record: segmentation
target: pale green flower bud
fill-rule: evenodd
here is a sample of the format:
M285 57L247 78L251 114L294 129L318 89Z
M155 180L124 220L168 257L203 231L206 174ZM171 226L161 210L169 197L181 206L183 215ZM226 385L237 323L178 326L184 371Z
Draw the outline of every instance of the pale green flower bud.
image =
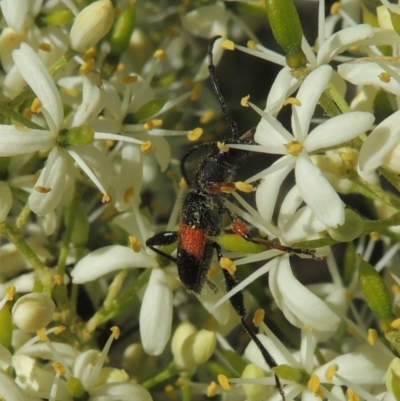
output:
M40 293L31 293L23 296L16 302L12 310L13 319L15 324L21 329L27 332L35 332L43 328L49 324L53 316L55 309L55 305L52 299L47 295Z
M249 384L242 384L242 387L248 401L260 401L266 398L266 389L265 385ZM256 365L252 364L248 364L245 368L242 373L242 378L248 378L252 379L265 377L265 372L261 368Z
M215 333L207 330L202 330L198 331L191 323L186 321L181 324L176 330L172 339L172 343L171 345L175 363L179 370L193 371L197 366L205 362L210 358L214 351L216 346L216 338Z
M83 9L76 18L70 32L70 36L71 48L78 53L83 53L91 47L95 45L108 33L112 26L114 21L114 11L111 1L107 0L100 0L91 4Z
M395 396L396 399L399 399L400 393L400 359L398 358L394 358L390 364L387 372L386 381L386 386L388 390L393 392Z

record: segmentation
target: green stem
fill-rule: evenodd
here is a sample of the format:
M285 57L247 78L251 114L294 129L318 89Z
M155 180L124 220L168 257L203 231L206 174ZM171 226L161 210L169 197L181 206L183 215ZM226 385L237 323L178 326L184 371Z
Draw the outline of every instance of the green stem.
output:
M165 369L152 378L142 383L142 386L147 389L149 389L171 378L179 373L178 369L176 367L174 362L171 362Z
M126 310L130 309L140 301L137 296L137 292L148 282L151 273L151 269L146 269L138 278L134 284L129 287L126 291L117 298L110 302L110 300L107 301L107 305L103 304L103 305L91 318L87 323L86 328L89 333L93 331L102 324L108 321L117 316Z
M351 111L351 110L348 104L345 99L339 92L335 86L330 82L327 87L326 91L329 95L330 97L335 103L339 109L342 114L346 113Z
M30 215L31 211L31 210L28 203L27 202L17 218L16 223L16 227L19 229L23 228L26 224Z
M43 292L51 296L52 289L54 285L54 281L52 275L48 269L32 249L21 235L21 233L16 228L11 226L6 222L2 222L0 225L0 234L8 239L12 243L16 246L16 247L32 265L40 280L43 287Z

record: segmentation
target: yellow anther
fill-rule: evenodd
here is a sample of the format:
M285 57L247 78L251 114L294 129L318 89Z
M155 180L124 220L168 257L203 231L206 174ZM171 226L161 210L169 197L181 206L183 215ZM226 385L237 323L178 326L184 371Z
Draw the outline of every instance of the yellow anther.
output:
M390 74L386 72L382 72L379 76L380 80L385 83L389 83L390 82L392 77L391 74Z
M53 278L56 284L59 286L63 285L64 280L63 275L59 274L57 274L53 276Z
M243 182L242 181L238 181L234 183L236 188L237 189L242 192L246 193L250 193L254 191L254 188L252 184Z
M217 147L218 147L220 151L224 152L228 152L229 150L229 146L227 145L223 142L217 142Z
M155 128L161 127L163 123L164 122L160 119L153 119L148 121L144 124L144 128L147 130L151 130Z
M35 186L35 190L40 193L48 193L52 190L51 189L50 187L40 186Z
M187 136L190 141L195 141L199 139L202 135L203 133L203 129L198 127L193 130L189 132L188 136Z
M190 99L191 101L195 101L199 99L201 95L202 91L202 87L201 83L195 83L195 84L192 91Z
M371 345L375 345L378 341L378 334L376 330L377 329L368 329L368 335L367 337L368 341Z
M390 326L394 329L400 329L400 318L398 318L392 321Z
M221 386L225 391L231 391L232 388L227 377L228 376L222 375L224 374L219 374L217 378L219 383Z
M207 124L215 118L215 114L214 110L213 110L209 109L211 110L206 110L200 119L200 122L203 124Z
M243 99L242 97L240 102L241 106L245 107L249 107L249 104L248 104L250 97L250 95L246 95L248 96L244 96Z
M44 342L45 340L46 342L47 338L46 329L44 328L39 330L38 329L37 334L39 339Z
M265 310L261 308L259 310L258 308L254 314L253 321L253 322L256 327L258 327L263 323L265 316Z
M112 326L110 330L112 333L115 339L118 339L120 335L120 330L118 326Z
M13 300L14 296L16 292L16 287L11 285L6 288L6 290L7 300L9 301Z
M95 57L97 53L97 51L95 47L93 47L89 48L84 54L84 57L86 60L95 58Z
M48 53L51 52L52 47L53 48L51 44L50 43L42 42L40 43L39 44L38 49Z
M216 266L214 266L210 268L207 273L207 277L208 279L212 279L216 277L217 276L219 272L219 268Z
M179 183L179 187L182 189L186 190L188 189L188 185L185 179L183 178L182 177Z
M147 141L141 145L141 150L143 153L147 153L148 152L152 149L152 145L151 141Z
M101 201L102 203L106 203L110 202L111 198L106 192L105 194L103 194Z
M370 233L370 239L374 241L379 241L381 238L381 236L379 232L375 231L374 231Z
M54 335L58 335L62 333L66 330L66 327L62 325L61 325L57 327L53 333Z
M286 148L288 153L295 156L300 155L303 150L303 145L300 143L296 141L294 141L285 145Z
M79 69L82 74L86 74L93 70L93 69L95 65L95 59L91 58L93 59L89 59L82 64Z
M319 376L313 375L308 382L307 385L310 391L313 392L316 397L318 397L322 398L323 396L322 392L320 388L320 381L318 377Z
M294 97L290 97L285 100L284 105L288 105L301 106L301 104L300 100Z
M218 388L217 384L213 381L208 385L207 390L207 394L206 392L207 397L211 398L215 396L216 396Z
M121 72L125 70L126 68L126 67L125 63L121 62L119 62L116 68L117 73L118 72Z
M226 270L232 275L234 274L236 270L236 266L232 260L228 258L224 257L223 256L220 260L220 267Z
M137 253L140 252L141 248L141 243L139 239L135 236L131 235L133 236L129 236L129 239L130 245L133 251Z
M125 85L131 84L137 82L138 80L138 76L136 75L124 75L120 80L121 83Z
M43 51L46 52L50 52L52 49L52 45L48 43L42 42L40 44L39 42L38 49Z
M133 197L135 193L135 190L133 186L129 186L125 191L123 195L123 199L125 204L128 204Z
M30 109L33 113L37 113L41 112L42 108L42 102L37 98L35 98L32 103L30 107Z
M185 386L186 381L185 380L183 377L179 377L176 381L175 384L177 387L181 387Z
M177 398L175 388L170 384L169 384L164 387L164 390L168 398L172 400L176 400Z
M66 374L66 370L64 366L59 362L54 362L52 365L55 371L60 375L64 375Z
M224 39L226 40L222 41L221 45L224 49L233 51L235 49L235 45L234 42L228 39Z
M258 46L256 42L252 40L249 40L247 43L247 47L250 49L254 50L258 50Z
M325 373L325 378L329 381L327 382L332 382L334 376L337 372L339 370L339 366L336 364L331 364L327 369Z
M360 397L359 396L354 390L350 389L347 390L348 400L351 401L360 401Z
M158 49L158 51L157 49L153 55L153 57L163 60L165 60L167 58L167 54L164 50L160 49Z
M391 290L394 296L399 296L400 294L400 286L398 284L394 284L391 286Z
M33 115L33 113L31 109L30 108L26 108L23 112L23 116L28 119L31 119Z
M331 14L333 15L337 14L342 6L341 2L339 1L340 2L336 2L332 4L330 11Z

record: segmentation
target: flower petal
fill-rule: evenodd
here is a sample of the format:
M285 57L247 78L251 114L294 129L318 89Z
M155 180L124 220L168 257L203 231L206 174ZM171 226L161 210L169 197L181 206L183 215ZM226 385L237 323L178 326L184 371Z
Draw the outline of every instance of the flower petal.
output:
M21 31L25 23L29 10L29 2L25 0L1 0L1 9L3 16L6 21L8 26L17 32Z
M0 157L5 157L31 153L41 150L47 150L55 145L55 141L54 137L50 131L44 130L28 129L20 126L6 125L0 125Z
M374 129L363 144L360 151L359 158L359 166L360 170L366 173L371 173L380 166L382 165L387 154L392 150L394 146L400 139L400 111L398 111L387 118Z
M0 200L1 198L0 207L0 222L1 222L5 221L11 208L12 204L12 194L9 186L6 182L2 181L0 181Z
M304 142L307 153L310 153L318 149L327 148L341 144L354 138L370 129L373 123L375 118L373 114L366 112L357 111L343 114L330 119L317 126L316 128L309 133Z
M288 256L286 255L279 258L280 260L276 268L272 269L269 276L269 284L271 292L278 306L282 311L287 319L294 325L302 329L311 327L314 330L321 332L335 332L340 322L339 317L320 299L299 282L294 276L291 269Z
M332 58L341 53L351 46L358 44L358 42L368 38L372 38L374 35L374 30L370 25L364 24L354 26L352 27L346 28L334 34L327 39L321 47L318 52L317 59L317 65L327 64Z
M107 383L93 389L90 393L90 401L119 400L142 401L153 401L153 400L149 392L143 387L138 384L129 382L113 382L111 383Z
M299 191L305 202L313 212L316 218L328 227L336 227L344 223L345 218L344 213L344 205L340 198L331 185L321 172L312 162L308 156L299 156L295 168L295 178Z
M48 69L40 57L30 46L25 43L22 43L20 49L15 50L13 53L13 58L16 65L21 74L27 83L41 102L43 106L43 112L50 130L55 135L57 134L62 125L63 119L63 109L60 95L57 89L53 79Z
M379 65L374 62L370 62L362 60L360 61L345 63L338 66L338 73L347 81L355 85L373 85L393 94L400 95L400 83L396 80L392 78L388 82L381 79L381 74L385 72Z
M49 155L45 166L41 173L29 198L29 205L32 211L38 215L43 216L53 211L60 201L63 194L67 171L67 152L63 149L56 147L52 149Z
M322 93L323 93L327 86L332 74L332 69L329 65L324 65L311 72L304 81L301 86L296 97L300 101L301 105L299 106L293 106L292 125L293 133L295 138L302 144L309 130L310 123L316 107Z
M158 355L162 353L170 337L171 332L173 305L172 303L173 299L172 292L169 287L167 278L165 272L160 268L153 268L151 275L142 303L140 314L140 330L142 343L145 351L151 355Z
M279 193L282 182L293 168L293 164L288 165L283 165L282 168L266 176L257 187L256 192L256 202L257 208L263 218L268 222L270 222L276 205L276 201Z
M150 257L146 258L142 253L136 253L131 249L127 247L119 245L112 245L95 250L80 260L72 271L71 275L75 284L80 284L97 279L102 276L120 269L136 267L151 267L153 263Z

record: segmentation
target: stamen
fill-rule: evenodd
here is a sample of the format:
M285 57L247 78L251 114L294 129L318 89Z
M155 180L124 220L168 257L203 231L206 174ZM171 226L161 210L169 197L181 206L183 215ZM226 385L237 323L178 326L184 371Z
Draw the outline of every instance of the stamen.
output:
M378 341L378 335L376 329L368 329L368 341L371 345L375 345Z
M340 1L338 2L336 2L332 4L330 11L331 14L333 15L337 14L342 7L342 5Z
M202 85L200 83L196 83L193 88L190 99L191 101L195 101L199 99L201 95L202 91Z
M256 327L258 327L262 324L265 317L265 310L260 308L261 309L257 309L255 313L254 312L253 322Z
M221 45L225 50L229 50L233 51L235 48L235 46L234 42L228 39L224 39L226 40L222 41Z
M217 393L218 388L217 384L213 381L208 385L207 390L207 397L211 398L215 396Z
M138 76L136 75L126 75L120 79L120 82L125 85L128 85L134 83L138 81Z
M13 300L16 290L14 286L9 286L6 288L6 292L5 295L1 301L0 302L0 310L2 310L2 309L7 302Z
M146 141L145 143L141 145L141 151L144 153L146 153L150 151L152 147L152 145L151 141Z
M169 384L164 387L164 390L168 398L172 400L176 400L177 399L177 395L174 386L173 386L170 384Z
M235 188L242 192L249 193L253 192L255 189L252 184L243 182L244 181L239 181L235 182Z
M144 128L147 130L151 130L155 128L161 127L163 123L164 122L160 119L153 119L148 121L144 124Z
M48 43L42 42L40 44L39 42L38 49L43 51L46 52L50 52L52 49L52 45Z
M79 71L83 74L86 74L93 70L93 69L95 65L95 59L91 58L93 59L89 59L83 63L80 67Z
M227 377L228 376L222 375L224 374L219 374L217 378L219 383L224 390L227 391L231 391L232 389L232 388Z
M247 43L247 47L250 49L255 50L259 50L258 44L254 41L253 40L249 40Z
M220 151L224 152L228 152L229 150L229 146L227 145L223 142L217 142L217 147L218 147Z
M123 199L125 204L128 204L135 194L135 190L133 186L129 186L125 191L123 195Z
M34 113L40 113L42 109L42 102L37 98L35 98L32 103L30 107L30 110Z
M322 392L320 388L320 381L318 377L319 376L313 375L308 382L307 385L311 392L313 392L316 397L324 398Z
M215 118L215 114L214 110L210 109L211 110L206 110L200 119L200 123L205 124L207 124Z
M165 60L167 58L167 54L164 50L160 49L158 49L158 51L157 49L153 55L154 58L157 58L161 60Z
M217 276L219 272L219 268L216 266L214 266L210 268L207 273L207 277L208 279L212 279L216 277Z
M380 80L385 83L389 83L391 80L392 76L387 72L382 72L379 76Z
M331 364L333 365L329 366L325 373L325 378L329 381L327 382L332 382L334 376L337 372L339 370L339 366L336 364Z
M226 270L232 275L234 274L236 270L236 266L232 260L228 258L224 257L223 256L220 260L220 267Z
M250 95L246 95L248 96L243 97L240 102L241 106L245 107L249 107L249 103Z
M294 97L290 97L285 100L284 105L290 105L301 106L301 104L300 100Z
M203 133L203 129L201 128L195 128L195 129L189 132L188 136L187 136L190 141L195 141L199 139L202 135Z
M132 250L137 253L140 252L141 248L141 243L139 239L135 236L129 236L129 240Z
M51 189L50 187L42 186L35 186L35 190L40 193L48 193L52 190Z

